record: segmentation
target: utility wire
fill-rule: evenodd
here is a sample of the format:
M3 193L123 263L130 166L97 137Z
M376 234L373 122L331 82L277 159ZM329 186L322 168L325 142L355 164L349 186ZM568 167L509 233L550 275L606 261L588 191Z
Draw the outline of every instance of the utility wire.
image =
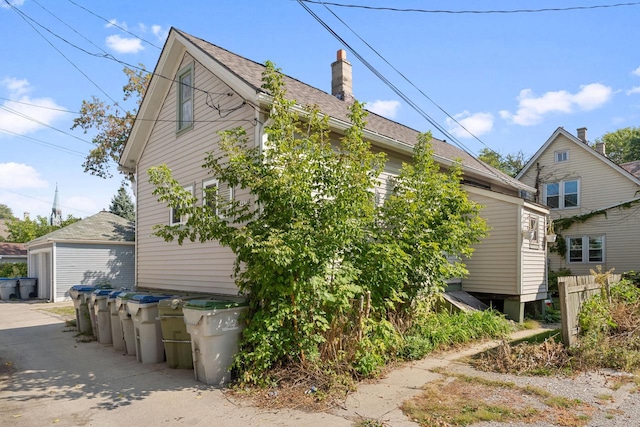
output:
M343 20L325 4L325 8L360 40L376 54L381 59L407 82L428 100L442 112L470 135L492 152L502 157L499 153L492 149L464 126L454 117L445 110L422 90L419 88L400 71L394 66L364 39Z
M406 95L371 64L365 59L339 35L325 22L306 5L303 0L297 0L300 5L319 23L332 35L360 60L367 68L390 88L417 112L444 135L451 139L454 144L464 152L474 158L476 157L471 154L471 150L460 141L452 135L431 117L425 111ZM478 161L479 165L486 169L490 174L511 186L511 183L503 176L483 162Z
M99 15L83 6L80 5L72 0L67 0L71 3L79 8L84 10L88 13L98 18L119 29L128 34L133 36L150 45L162 51L161 47L141 37L136 34L129 31L128 29L124 28L111 20L109 20Z
M73 138L90 145L94 145L92 143L86 140L50 125L34 118L16 110L10 108L5 105L0 105L0 109L9 112L25 119L31 121L40 125L46 127Z
M524 9L502 10L461 10L457 11L451 10L426 9L408 8L382 7L378 7L365 5L347 4L314 0L299 0L299 2L334 6L338 7L363 9L381 11L404 12L440 14L507 14L530 13L558 12L612 8L635 6L639 6L640 2L635 2L619 3L607 5L575 6L571 7L557 8Z
M86 157L86 154L80 151L74 150L39 139L19 134L15 132L5 129L0 128L0 132L22 138L31 142L48 147L54 149L65 152L68 154L76 155L80 157Z
M0 187L0 191L5 191L13 193L23 197L38 201L44 203L50 204L51 202L52 201L47 201L31 196L9 189ZM94 212L90 212L82 209L74 208L64 205L61 204L60 207L65 209L70 210L81 212L88 214L93 216Z
M12 3L7 0L3 1L14 11L40 36L55 50L66 60L79 72L101 92L111 100L113 104L124 111L112 97L105 91L93 80L85 73L70 59L40 32L30 21L32 21L36 24L40 26L54 35L56 35L38 23L16 7Z

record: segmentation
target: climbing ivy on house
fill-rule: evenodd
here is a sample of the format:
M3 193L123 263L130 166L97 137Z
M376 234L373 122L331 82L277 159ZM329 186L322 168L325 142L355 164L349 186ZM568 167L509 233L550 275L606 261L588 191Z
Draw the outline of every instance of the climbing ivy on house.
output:
M384 206L376 206L372 189L377 185L386 159L383 153L374 154L363 136L366 114L361 103L353 102L349 117L351 124L337 145L329 137L328 119L315 107L308 107L302 117L294 112L295 101L287 99L281 73L268 61L263 76L263 88L273 96L265 150L257 149L242 127L219 133L220 154L208 153L203 166L220 182L236 188L248 189L255 203L249 204L214 196L215 209L186 190L174 179L167 165L148 169L150 182L155 186L154 195L189 218L184 225L156 225L154 233L168 241L218 241L235 253L235 281L240 291L249 295L250 310L235 366L246 383L268 383L270 369L292 363L307 364L326 370L345 369L354 375L370 375L395 354L402 339L402 330L410 325L419 298L441 291L446 280L466 273L461 263L449 263L447 255L471 254L470 247L487 231L483 221L477 216L479 207L468 200L460 187L461 169L453 166L451 173L440 172L428 143L431 137L425 133L416 143L414 163L404 165Z
M567 249L566 240L561 232L569 229L574 224L579 223L583 223L594 217L602 216L607 217L608 212L615 208L624 209L628 209L639 203L640 203L640 200L632 200L609 208L591 211L585 214L561 218L554 220L554 225L557 236L555 244L548 247L550 251L559 255L563 258L566 258Z

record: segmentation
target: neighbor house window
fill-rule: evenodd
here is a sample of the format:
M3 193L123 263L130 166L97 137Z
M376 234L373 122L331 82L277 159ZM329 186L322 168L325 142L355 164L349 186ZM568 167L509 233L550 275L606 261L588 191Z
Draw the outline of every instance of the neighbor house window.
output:
M232 202L234 198L234 193L233 188L226 183L220 182L216 179L211 179L203 182L203 205L208 207L217 215L221 217L225 217L225 211L226 207L224 201Z
M555 158L555 163L560 163L567 162L569 159L569 151L567 150L561 150L563 151L558 151L554 152Z
M579 180L567 180L558 182L545 184L545 202L548 207L555 209L561 209L577 207L579 206Z
M183 224L187 222L188 216L183 209L177 208L171 208L170 219L171 225ZM192 195L193 195L194 190L193 186L188 186L183 188Z
M604 236L582 236L578 237L568 237L567 240L567 256L569 263L599 263L604 262Z
M177 131L181 131L192 127L193 125L194 86L193 69L193 65L190 65L181 70L178 76L177 105Z

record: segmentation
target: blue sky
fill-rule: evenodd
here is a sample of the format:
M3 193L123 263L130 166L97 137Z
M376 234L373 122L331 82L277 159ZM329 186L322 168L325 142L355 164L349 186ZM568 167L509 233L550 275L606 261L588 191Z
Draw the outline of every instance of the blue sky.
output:
M520 151L531 156L560 125L574 134L577 127L587 127L591 142L609 131L640 124L640 35L640 5L598 8L620 2L607 0L504 1L336 0L336 3L437 11L485 11L580 7L573 10L532 13L446 13L396 12L307 3L308 7L409 98L474 154L486 146L503 154ZM82 165L93 135L70 129L83 100L93 96L122 103L122 87L126 82L122 62L154 68L171 25L257 62L271 60L287 74L330 93L330 64L342 45L294 0L231 0L174 2L160 1L12 0L13 7L0 0L0 40L0 202L9 206L15 214L49 215L57 183L63 215L86 217L108 207L123 179L113 167L114 177L106 180L84 173ZM348 58L353 65L354 95L374 111L421 131L432 130L435 137L449 140L384 84L349 51ZM464 125L476 138L463 131L445 112ZM396 73L386 62L405 75L411 84Z

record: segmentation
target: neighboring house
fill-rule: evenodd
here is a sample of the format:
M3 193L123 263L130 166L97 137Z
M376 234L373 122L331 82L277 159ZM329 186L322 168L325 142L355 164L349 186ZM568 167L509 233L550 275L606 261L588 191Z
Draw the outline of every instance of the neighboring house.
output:
M264 66L178 30L171 29L120 161L120 169L135 177L134 189L137 201L136 252L136 285L142 288L199 292L238 293L232 278L234 254L216 242L186 242L181 246L175 242L167 243L152 234L157 224L179 224L182 218L164 204L158 203L146 172L152 166L167 164L176 179L201 199L205 188L216 185L216 180L201 167L207 152L219 153L217 132L243 125L251 144L261 148L266 140L264 129L269 122L270 96L260 87ZM520 198L521 192L535 192L532 188L492 168L463 151L443 141L433 139L434 158L444 170L459 160L462 164L465 188L471 198L486 206L482 214L492 228L491 236L483 241L467 264L471 274L457 286L493 301L505 301L505 310L514 318L521 319L525 303L546 298L546 251L541 237L546 226L547 209ZM332 65L332 95L284 75L288 97L298 101L298 107L315 104L328 116L333 138L338 139L349 126L347 115L351 99L351 66L344 51L338 51L338 58ZM403 162L410 161L418 133L414 130L370 112L364 134L374 150L387 152L388 160L381 179L385 180L397 174ZM220 188L230 197L250 202L248 191L239 188ZM533 226L536 232L530 236L521 232ZM377 191L388 191L383 184Z
M571 226L565 230L558 230L558 240L556 244L561 253L549 253L550 269L569 268L573 274L586 275L599 264L605 269L615 268L618 273L640 269L640 214L640 179L637 175L640 168L639 162L617 165L606 157L606 148L604 144L597 144L595 149L588 145L586 128L579 128L575 137L560 126L529 161L517 177L526 184L538 189L539 202L551 207L551 217L555 220L571 221Z
M54 231L31 241L26 244L28 251L28 275L38 279L37 298L58 302L69 299L69 289L76 284L90 285L108 282L115 288L134 286L135 270L135 228L133 223L109 212L104 211Z
M27 262L27 251L25 245L21 243L6 243L0 242L0 263L10 263Z

